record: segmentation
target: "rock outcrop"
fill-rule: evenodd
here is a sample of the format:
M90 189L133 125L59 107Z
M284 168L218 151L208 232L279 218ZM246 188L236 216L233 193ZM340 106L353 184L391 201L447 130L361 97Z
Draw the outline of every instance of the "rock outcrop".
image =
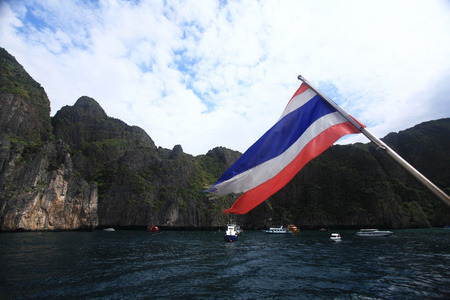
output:
M2 175L0 179L0 184L3 188L0 203L0 230L4 231L19 230L33 231L38 230L60 230L93 229L98 225L97 205L98 197L96 184L89 184L75 172L67 145L60 141L56 143L46 143L24 161L26 149L20 141L14 145L9 144L5 136L1 134L0 149L2 160Z
M0 165L0 230L4 231L21 230L61 230L94 229L98 224L97 206L98 198L96 184L89 184L75 171L70 155L70 148L62 141L53 142L52 127L50 121L50 103L43 88L30 77L20 65L4 49L0 49Z

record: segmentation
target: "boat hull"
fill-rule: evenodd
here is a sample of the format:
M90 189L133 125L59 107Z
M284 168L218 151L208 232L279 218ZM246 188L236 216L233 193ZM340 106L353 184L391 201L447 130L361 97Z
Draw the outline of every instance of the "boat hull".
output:
M358 236L365 237L375 237L388 236L392 234L391 232L389 233L359 233L355 234Z
M237 235L225 235L224 238L225 242L232 242L237 240Z
M331 241L333 242L337 242L341 241L341 236L339 235L341 234L333 233L330 238Z
M292 234L292 232L290 231L276 231L266 230L263 232L270 234Z
M381 231L374 229L369 229L365 230L357 231L356 236L367 237L375 237L388 236L393 234L393 232L389 231Z
M268 230L264 230L265 233L272 234L292 234L292 232L286 228L285 228L282 226L278 227L272 227Z

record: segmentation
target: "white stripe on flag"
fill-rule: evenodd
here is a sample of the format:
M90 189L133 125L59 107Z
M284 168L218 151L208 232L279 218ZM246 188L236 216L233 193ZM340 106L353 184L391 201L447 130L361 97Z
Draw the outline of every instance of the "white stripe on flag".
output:
M299 108L305 104L317 95L313 90L309 89L307 89L307 90L300 94L292 98L284 110L277 122L283 118L285 116Z
M328 114L320 118L313 123L308 128L293 145L284 152L278 156L255 167L235 176L234 177L215 186L217 194L221 196L230 193L238 193L245 192L252 189L269 180L275 176L297 157L304 147L323 131L335 125L347 122L347 121L342 115L337 112Z

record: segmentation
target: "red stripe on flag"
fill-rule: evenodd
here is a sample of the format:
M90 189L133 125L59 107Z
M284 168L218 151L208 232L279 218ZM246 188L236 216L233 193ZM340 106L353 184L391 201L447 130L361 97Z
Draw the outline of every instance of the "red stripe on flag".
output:
M292 162L285 167L281 172L271 179L248 191L238 198L231 208L224 210L225 214L231 213L238 214L245 214L264 201L283 187L311 160L320 154L324 151L340 138L345 135L360 132L351 123L347 122L335 125L323 131L306 145Z
M309 87L309 86L305 84L301 84L297 91L294 94L289 101L286 106L288 106L292 99L301 94L310 88Z
M354 120L362 127L366 128L366 126L351 115L349 116Z

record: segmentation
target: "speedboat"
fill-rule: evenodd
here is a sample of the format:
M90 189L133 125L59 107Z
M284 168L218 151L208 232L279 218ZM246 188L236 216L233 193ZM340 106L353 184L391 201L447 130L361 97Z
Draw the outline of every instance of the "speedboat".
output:
M159 232L159 228L155 225L152 225L147 227L147 231L154 232Z
M282 226L278 227L272 227L267 230L263 231L266 233L275 234L292 234L292 233L289 229L285 228Z
M381 231L377 229L362 229L355 234L358 236L369 237L388 236L394 233L390 231Z
M334 242L338 242L341 241L341 237L339 233L332 233L330 237L330 240Z
M225 241L228 242L232 242L237 240L238 236L237 232L236 231L236 225L234 224L228 224L227 227L226 232L224 238Z
M297 228L294 224L290 224L288 227L288 230L292 232L293 233L299 233L300 231L301 230Z
M106 231L110 231L111 232L116 230L113 228L106 228L102 230Z

